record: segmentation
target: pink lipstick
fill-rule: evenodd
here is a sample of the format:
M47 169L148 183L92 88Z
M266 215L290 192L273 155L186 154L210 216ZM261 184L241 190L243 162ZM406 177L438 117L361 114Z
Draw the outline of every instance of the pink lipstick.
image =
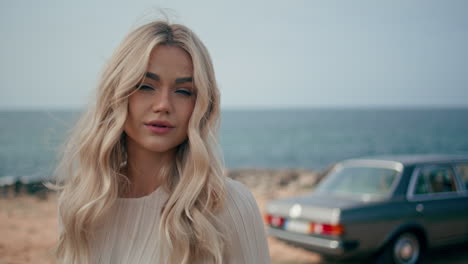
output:
M156 134L165 134L171 131L174 127L172 124L166 121L164 121L154 120L144 124L152 132Z

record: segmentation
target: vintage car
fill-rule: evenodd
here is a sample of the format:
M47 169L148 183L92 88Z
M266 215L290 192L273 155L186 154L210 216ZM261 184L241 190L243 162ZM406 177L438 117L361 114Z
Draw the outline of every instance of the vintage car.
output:
M363 158L347 160L337 163L311 192L301 196L270 201L266 207L265 219L268 225L268 235L332 258L367 257L380 263L419 263L424 253L430 248L468 241L468 155L408 155L406 156L387 156Z

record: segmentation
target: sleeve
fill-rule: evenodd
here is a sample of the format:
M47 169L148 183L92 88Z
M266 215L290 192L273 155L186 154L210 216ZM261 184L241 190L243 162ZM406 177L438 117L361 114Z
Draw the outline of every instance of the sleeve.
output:
M225 207L221 215L221 221L225 224L227 233L227 245L224 259L226 264L266 264L270 263L270 259L268 246L265 229L261 215L255 199L251 192L242 184L229 178L226 180L227 194Z

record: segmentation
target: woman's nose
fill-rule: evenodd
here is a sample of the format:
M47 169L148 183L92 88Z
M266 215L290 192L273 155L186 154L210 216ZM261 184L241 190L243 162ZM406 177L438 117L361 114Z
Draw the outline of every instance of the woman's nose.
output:
M172 105L170 95L170 93L166 88L155 95L155 99L153 103L153 112L161 112L170 113L172 109Z

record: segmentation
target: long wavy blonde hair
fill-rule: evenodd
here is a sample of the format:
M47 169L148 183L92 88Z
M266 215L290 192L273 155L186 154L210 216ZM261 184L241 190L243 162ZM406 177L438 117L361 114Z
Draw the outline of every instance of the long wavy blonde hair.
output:
M124 126L127 117L128 105L128 98L143 79L148 65L151 51L158 45L174 45L184 50L192 57L194 76L194 83L197 90L196 103L189 122L188 132L188 140L178 146L174 161L164 165L162 176L164 180L163 188L170 194L166 203L162 210L159 231L161 242L157 249L160 263L192 263L199 259L215 263L222 263L222 253L226 243L221 224L216 221L215 212L222 208L225 195L222 161L217 142L217 131L219 127L219 94L210 57L206 48L196 35L186 26L157 21L139 27L128 35L117 49L106 66L97 88L96 101L83 115L72 131L69 139L64 146L60 162L57 168L57 178L55 188L59 189L59 210L60 232L56 253L59 263L89 263L89 247L90 235L97 222L104 218L123 191L128 180L122 172L122 166L127 160Z

